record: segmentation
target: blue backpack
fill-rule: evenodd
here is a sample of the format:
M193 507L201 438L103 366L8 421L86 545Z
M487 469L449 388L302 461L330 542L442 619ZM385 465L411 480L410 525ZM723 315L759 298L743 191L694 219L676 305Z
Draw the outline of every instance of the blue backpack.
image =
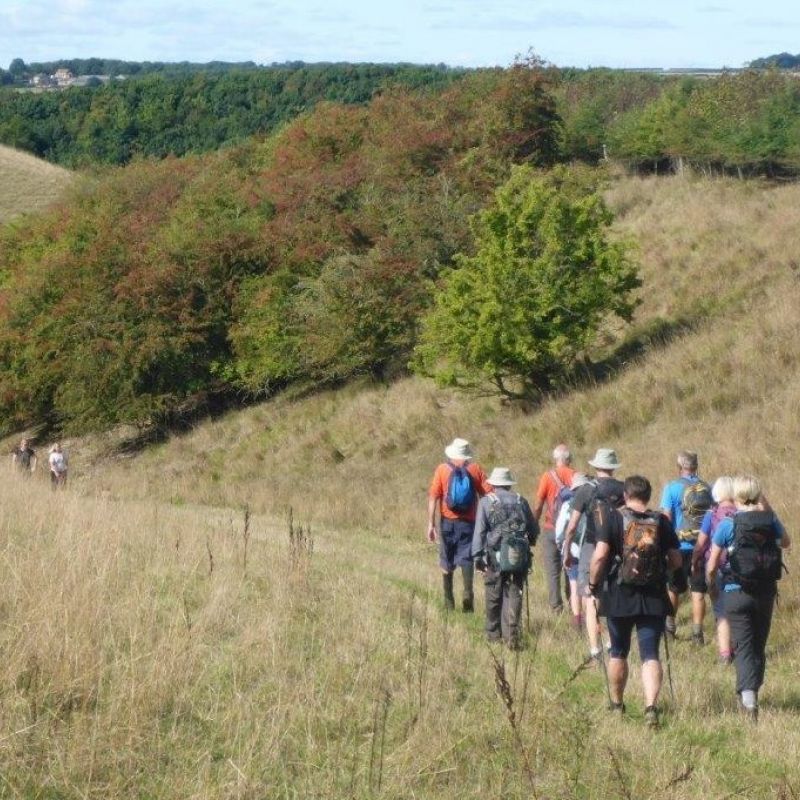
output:
M457 467L448 463L451 471L448 483L446 498L446 504L454 513L465 513L472 509L476 500L476 494L472 478L465 465Z

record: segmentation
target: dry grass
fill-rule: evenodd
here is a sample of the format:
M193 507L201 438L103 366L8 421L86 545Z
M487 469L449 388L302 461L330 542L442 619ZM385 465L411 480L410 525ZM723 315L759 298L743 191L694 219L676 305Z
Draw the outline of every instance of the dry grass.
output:
M58 200L72 180L72 173L62 168L48 163L29 154L0 145L0 224L22 214L40 211Z
M481 637L481 619L442 613L434 550L423 541L425 488L445 442L458 433L473 440L486 467L505 462L517 471L528 494L555 440L571 441L582 461L599 445L617 446L627 472L642 471L657 484L671 476L675 450L688 445L699 449L705 474L746 469L759 473L791 531L800 518L794 483L800 452L798 333L800 298L792 236L800 221L800 188L669 180L623 182L610 192L622 214L618 229L640 237L647 284L637 325L645 333L660 316L666 327L697 308L695 296L715 298L693 328L662 345L651 345L608 382L585 385L527 415L484 398L466 398L409 378L389 387L355 386L292 403L281 399L221 419L130 459L99 458L102 441L71 442L74 481L68 493L52 495L39 480L0 486L3 716L0 720L0 797L304 797L778 798L800 794L796 733L800 663L800 595L792 572L785 584L770 643L770 659L759 727L746 728L735 712L732 671L715 666L712 646L698 652L679 641L671 654L678 703L667 705L666 730L652 734L642 724L637 668L632 673L627 722L607 718L601 674L577 669L585 647L548 610L538 570L531 585L532 647L498 671ZM291 504L299 523L312 523L313 549L290 546L283 517ZM246 575L244 565L244 503L253 509Z

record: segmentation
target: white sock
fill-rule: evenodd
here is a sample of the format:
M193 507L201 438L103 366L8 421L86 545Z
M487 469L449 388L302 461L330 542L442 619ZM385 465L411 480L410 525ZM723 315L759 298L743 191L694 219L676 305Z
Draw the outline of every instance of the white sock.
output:
M596 656L600 654L601 653L601 649L597 647L594 647L590 649L590 653L592 656Z
M745 708L751 709L757 707L757 692L752 690L743 690L741 693L741 697L742 703Z

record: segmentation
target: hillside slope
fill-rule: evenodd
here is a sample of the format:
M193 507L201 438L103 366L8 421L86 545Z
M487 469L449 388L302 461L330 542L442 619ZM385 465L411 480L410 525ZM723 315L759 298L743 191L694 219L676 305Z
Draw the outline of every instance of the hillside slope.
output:
M5 222L18 215L41 210L56 201L72 180L72 174L65 169L55 166L24 152L0 144L0 224Z
M608 717L602 673L580 668L586 645L548 611L538 565L531 579L528 649L497 668L481 634L481 617L442 613L434 547L423 541L425 488L445 442L457 434L473 440L486 467L504 462L519 472L521 490L528 493L554 442L568 440L582 463L600 445L617 447L626 473L643 472L658 484L670 477L677 448L697 447L705 475L748 469L758 473L791 531L800 519L793 477L800 452L798 313L800 296L794 240L800 217L800 187L675 180L620 181L610 189L620 233L640 240L645 284L635 326L621 338L608 331L608 372L527 413L409 378L388 386L358 385L301 399L281 399L220 418L130 458L110 452L110 437L68 442L74 481L68 493L52 494L41 481L0 483L0 575L4 588L1 683L8 687L0 733L0 770L11 794L108 797L547 798L789 798L800 793L796 740L800 662L800 596L791 555L770 642L768 672L758 728L745 727L736 712L732 671L715 665L714 649L677 641L670 655L676 698L663 694L665 730L652 733L643 729L638 665L634 655L626 720ZM498 670L509 681L517 734L495 689ZM285 517L288 506L312 534L288 538ZM246 529L242 505L254 511Z

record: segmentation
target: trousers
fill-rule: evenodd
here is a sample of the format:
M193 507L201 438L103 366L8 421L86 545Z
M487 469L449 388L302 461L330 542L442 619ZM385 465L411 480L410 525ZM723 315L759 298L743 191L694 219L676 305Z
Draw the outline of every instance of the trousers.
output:
M522 602L526 578L524 574L501 573L490 566L486 570L484 579L485 589L486 633L489 640L502 640L511 647L517 646L520 641Z
M561 583L563 578L569 587L564 575L561 554L556 544L554 531L544 530L541 537L542 545L542 560L548 588L548 601L551 609L557 610L563 607Z
M730 625L732 642L735 648L736 690L740 693L746 690L758 691L763 684L766 664L765 650L770 629L776 594L775 591L753 594L740 590L725 592L724 603L724 611Z

